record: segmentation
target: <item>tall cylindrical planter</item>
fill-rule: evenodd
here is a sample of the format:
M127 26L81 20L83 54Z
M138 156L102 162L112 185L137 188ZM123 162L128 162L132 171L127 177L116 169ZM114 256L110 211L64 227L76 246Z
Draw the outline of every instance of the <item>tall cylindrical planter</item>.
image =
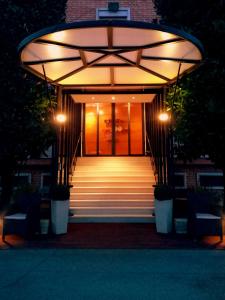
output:
M52 228L52 232L55 234L63 234L67 233L68 220L69 210L69 200L52 200L51 205L51 214Z
M173 221L173 201L172 199L166 200L159 200L155 199L155 212L156 224L156 228L158 233L169 233L172 231Z

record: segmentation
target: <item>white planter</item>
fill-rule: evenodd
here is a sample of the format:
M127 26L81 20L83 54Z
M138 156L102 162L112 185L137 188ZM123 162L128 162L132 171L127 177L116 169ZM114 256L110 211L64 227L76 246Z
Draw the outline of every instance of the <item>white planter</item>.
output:
M47 219L42 219L41 218L40 223L41 234L46 235L44 234L48 234L49 228L49 220Z
M173 201L172 199L166 200L159 200L155 199L155 210L156 224L156 228L158 233L169 233L172 231L173 219Z
M55 234L62 234L67 233L68 220L69 208L69 200L58 201L56 200L52 200L51 203L51 212L52 228L52 232Z

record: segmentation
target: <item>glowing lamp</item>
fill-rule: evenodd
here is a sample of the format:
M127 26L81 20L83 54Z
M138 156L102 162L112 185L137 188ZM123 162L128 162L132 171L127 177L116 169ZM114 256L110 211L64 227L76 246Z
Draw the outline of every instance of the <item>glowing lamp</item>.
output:
M56 120L58 123L62 123L61 124L66 122L66 115L62 113L58 113L56 116Z
M169 114L167 112L163 112L159 114L159 120L163 122L167 122L169 119Z

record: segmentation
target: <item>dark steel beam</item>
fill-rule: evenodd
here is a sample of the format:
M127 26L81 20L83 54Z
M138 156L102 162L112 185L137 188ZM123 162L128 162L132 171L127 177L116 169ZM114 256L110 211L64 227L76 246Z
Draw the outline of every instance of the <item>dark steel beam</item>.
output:
M140 63L142 55L143 50L141 48L139 51L138 49L137 56L136 65L140 65Z
M110 67L110 77L111 85L113 86L115 84L114 75L114 68L112 67Z
M140 65L135 65L137 64L132 61L128 59L123 57L123 56L117 54L116 56L121 59L125 61L131 65L140 69L144 71L161 79L166 81L166 82L170 80L170 79L154 71L144 67Z
M106 55L102 55L102 56L96 59L95 59L89 63L88 62L86 66L83 66L68 73L53 81L55 83L56 83L65 79L85 69L86 69L86 68L91 66L97 62L102 60L106 57L108 56Z
M108 49L113 49L113 28L112 27L108 27L107 30L108 45Z
M27 65L33 65L44 64L53 62L64 61L76 61L81 60L81 57L66 57L62 58L48 59L43 60L33 61L26 61L22 64Z
M165 57L149 56L141 56L141 59L148 60L168 60L176 62L188 63L192 64L201 63L201 61L199 60L190 59L180 58Z
M79 50L80 56L84 66L87 67L87 60L85 54L83 50Z

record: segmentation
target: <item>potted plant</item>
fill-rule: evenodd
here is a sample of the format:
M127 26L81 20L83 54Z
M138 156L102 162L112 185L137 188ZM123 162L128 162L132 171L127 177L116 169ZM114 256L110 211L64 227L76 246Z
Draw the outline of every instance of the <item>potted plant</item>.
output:
M70 186L60 184L56 184L52 189L51 198L51 214L52 228L52 232L56 234L63 234L67 232L68 219L69 211L69 206L70 190Z
M155 205L155 206L156 228L158 233L168 233L172 231L172 226L173 222L172 218L173 212L173 193L172 189L169 185L163 184L157 184L154 189Z

